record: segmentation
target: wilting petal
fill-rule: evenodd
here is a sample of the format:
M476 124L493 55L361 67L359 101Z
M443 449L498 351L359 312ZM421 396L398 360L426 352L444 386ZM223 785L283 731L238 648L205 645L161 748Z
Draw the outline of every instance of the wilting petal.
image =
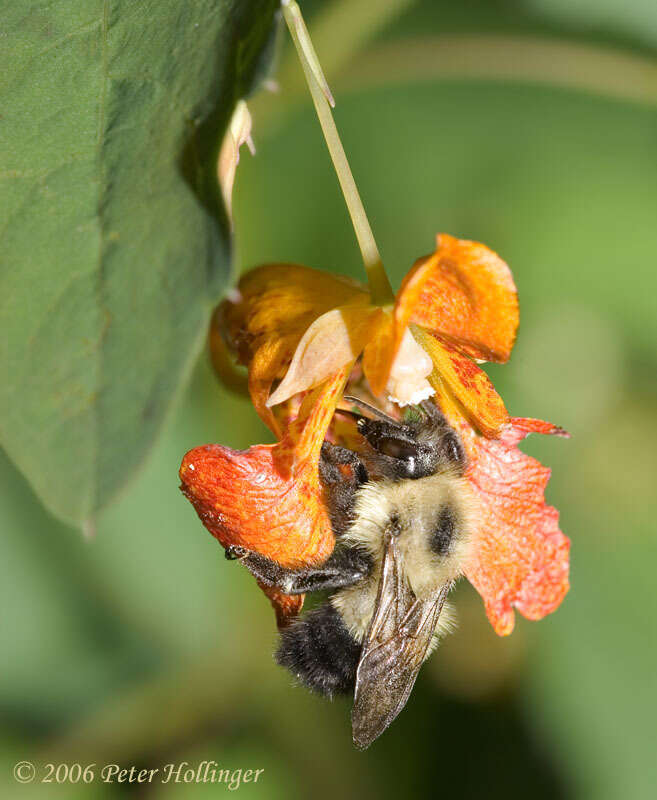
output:
M348 305L328 311L313 322L303 336L297 347L285 377L269 398L267 404L270 407L286 400L298 393L314 387L348 363L354 362L362 351L376 326L376 321L382 312L380 308L368 306Z
M219 181L228 217L232 226L232 192L236 171L240 156L240 147L246 142L252 154L256 154L251 136L252 120L245 101L240 100L236 105L221 146L217 168Z
M400 342L400 332L410 323L415 323L440 335L474 358L500 362L508 360L515 338L518 322L518 306L516 289L509 267L493 251L479 243L457 239L446 234L438 234L437 239L437 250L431 255L418 260L405 278L397 295L395 310L396 341Z
M544 492L551 471L518 449L517 444L531 432L568 436L563 430L551 424L537 420L512 418L499 439L493 440L478 437L462 424L462 435L471 460L466 475L476 492L480 502L481 517L465 573L483 598L488 618L499 635L511 634L514 624L514 607L530 620L540 619L557 608L568 590L569 541L558 528L558 511L545 503Z
M497 393L487 375L472 359L459 353L455 347L424 331L418 330L419 337L424 348L431 358L439 375L433 374L430 381L436 390L440 405L446 405L443 401L446 394L451 394L451 401L456 400L463 415L483 434L488 437L497 437L509 419L508 413L501 398Z
M288 264L270 264L251 270L239 282L235 299L224 299L214 320L230 349L236 352L239 363L248 366L249 389L256 411L270 428L278 435L280 431L267 404L272 383L283 378L303 335L317 317L334 308L347 305L368 306L369 294L355 282L303 266Z

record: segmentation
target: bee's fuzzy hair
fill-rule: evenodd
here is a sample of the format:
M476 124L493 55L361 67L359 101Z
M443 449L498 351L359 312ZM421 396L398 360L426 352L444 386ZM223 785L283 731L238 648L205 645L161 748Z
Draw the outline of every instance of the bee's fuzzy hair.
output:
M414 594L421 599L436 595L442 586L459 579L477 516L475 503L465 480L455 472L444 471L426 478L402 482L382 481L367 483L357 494L353 522L342 538L341 544L362 550L370 555L373 561L373 571L364 580L335 594L330 601L341 615L352 636L361 642L375 607L383 554L384 532L393 519L399 530L399 549L402 556L405 575ZM445 508L452 515L456 532L445 553L439 554L430 548L431 534ZM445 602L431 648L455 627L455 615L451 606Z
M400 530L399 547L404 560L404 568L410 585L417 597L422 598L435 592L437 587L460 577L461 571L478 517L476 501L466 480L455 472L447 470L435 475L411 481L396 482L388 481L370 482L358 491L354 511L354 521L341 540L347 546L362 549L374 559L376 573L382 559L385 528L394 520ZM453 517L457 534L450 543L448 552L441 554L432 551L429 544L432 533L438 523L439 517L446 509Z

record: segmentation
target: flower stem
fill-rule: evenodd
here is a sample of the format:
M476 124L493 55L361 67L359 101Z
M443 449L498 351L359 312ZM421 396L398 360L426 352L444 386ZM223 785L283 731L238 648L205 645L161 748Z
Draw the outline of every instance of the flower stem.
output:
M394 296L386 273L368 220L339 136L331 111L334 101L313 46L298 5L294 0L281 0L282 10L304 71L324 137L339 181L358 241L368 279L373 304L386 305L394 302Z

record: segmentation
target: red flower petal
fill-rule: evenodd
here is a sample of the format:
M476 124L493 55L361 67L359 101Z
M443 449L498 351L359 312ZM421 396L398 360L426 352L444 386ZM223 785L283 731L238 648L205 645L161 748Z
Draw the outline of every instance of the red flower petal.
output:
M295 568L323 562L331 554L335 542L328 513L324 505L318 471L320 449L351 367L349 365L305 397L296 420L290 424L282 441L274 445L258 445L240 452L214 443L192 449L184 457L180 469L181 489L193 505L203 523L223 546L236 545L261 554L287 567ZM302 600L290 599L269 588L266 593L275 607L279 624L300 609Z
M499 635L511 634L514 624L514 607L530 620L540 619L557 608L568 590L569 541L558 528L558 511L545 503L544 492L551 471L518 449L517 444L531 432L568 436L562 429L543 421L519 418L512 418L497 441L478 437L467 426L462 426L463 438L470 457L470 464L466 474L480 500L481 522L473 543L472 556L464 572L483 598L489 620Z
M203 523L223 546L236 545L262 554L290 568L320 562L330 555L334 541L328 517L321 502L317 484L316 466L304 459L291 473L281 455L280 445L258 445L239 452L215 443L195 448L185 455L180 472L184 493L192 503Z

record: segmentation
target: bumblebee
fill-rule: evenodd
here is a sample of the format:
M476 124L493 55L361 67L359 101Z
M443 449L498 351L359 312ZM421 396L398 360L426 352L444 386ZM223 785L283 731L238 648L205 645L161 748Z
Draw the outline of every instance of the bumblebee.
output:
M366 749L391 723L405 706L420 668L441 637L451 626L452 616L446 597L461 573L474 523L474 503L464 477L466 458L462 442L431 400L415 407L409 421L399 422L355 398L344 398L373 416L342 411L354 420L365 444L361 452L324 442L319 469L337 543L333 553L323 565L299 570L287 569L261 555L234 547L227 549L227 558L237 558L261 581L288 594L329 591L329 599L282 630L275 658L304 685L326 696L353 693L352 726L355 746Z

